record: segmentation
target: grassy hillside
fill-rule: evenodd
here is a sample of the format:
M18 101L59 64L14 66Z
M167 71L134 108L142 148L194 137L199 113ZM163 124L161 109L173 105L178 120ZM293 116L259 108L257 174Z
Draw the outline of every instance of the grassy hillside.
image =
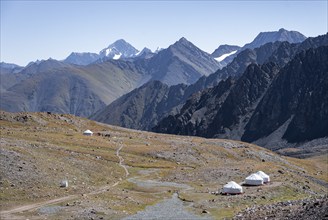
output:
M282 201L302 199L327 193L328 172L327 167L327 155L305 159L283 157L257 146L241 142L219 139L207 139L194 137L165 135L131 130L102 124L69 115L38 113L14 113L0 112L1 133L0 174L0 197L1 219L46 219L119 219L133 214L172 196L175 191L188 210L198 216L219 219L233 216L238 212L254 204L272 204ZM258 187L244 187L245 194L234 196L225 196L212 194L220 190L226 182L232 180L241 183L246 176L260 169L270 175L272 183ZM59 188L59 182L65 179L69 182L68 188ZM83 136L82 132L88 128L94 132L93 136ZM120 162L118 155L125 160ZM128 169L128 176L123 166Z
M22 80L11 87L1 93L1 99L0 103L1 109L13 112L27 111L31 112L48 111L59 113L68 113L80 116L86 117L101 109L122 95L132 90L138 86L143 76L135 67L132 63L128 62L121 63L112 61L104 62L101 64L95 64L84 67L65 64L65 66L60 62L56 61L56 63L59 67L56 66L51 69L42 68L39 72L35 70L31 67L27 67L25 71L17 74L17 78L23 77L26 80ZM55 61L48 61L44 61L40 68L47 64ZM3 77L5 83L10 81L9 76ZM27 78L28 74L32 75Z

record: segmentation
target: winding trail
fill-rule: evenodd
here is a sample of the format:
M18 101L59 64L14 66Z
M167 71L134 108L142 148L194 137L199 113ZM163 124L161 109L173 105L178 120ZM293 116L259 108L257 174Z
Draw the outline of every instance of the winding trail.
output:
M116 154L116 155L119 159L119 166L121 166L125 171L126 177L130 176L129 175L129 172L126 166L125 164L124 166L124 161L123 157L119 155L120 152L123 147L123 145L121 141L120 143L120 147L117 149Z
M27 219L22 216L18 216L13 214L27 211L31 211L40 208L44 206L56 204L66 201L76 199L81 197L83 195L79 194L72 194L74 195L70 195L54 199L41 202L34 203L13 208L9 210L2 211L1 209L0 214L0 219L2 220L9 219L7 220L18 219ZM129 173L127 168L124 164L124 159L121 155L120 157L120 152L123 147L122 141L121 143L120 141L119 147L116 152L116 155L119 159L119 166L121 166L125 171L125 177L129 176ZM89 193L83 194L87 196L90 195L94 195L102 193L113 187L117 186L119 183L123 181L122 177L120 180L109 186L101 187L101 188Z

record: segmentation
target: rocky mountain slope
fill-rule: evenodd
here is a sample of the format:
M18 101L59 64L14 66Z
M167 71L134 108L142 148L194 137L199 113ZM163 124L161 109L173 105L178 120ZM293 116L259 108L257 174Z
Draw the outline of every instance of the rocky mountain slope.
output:
M157 124L153 124L159 121L169 114L181 108L188 97L192 94L215 85L223 79L230 77L228 76L236 77L240 76L245 70L248 65L252 63L261 63L279 47L281 43L277 42L278 43L271 43L257 49L253 50L248 49L239 54L234 61L227 66L206 77L206 76L201 77L197 82L188 86L181 84L174 86L174 90L179 90L181 95L168 96L164 95L159 97L155 100L148 97L158 93L162 94L166 94L168 90L158 91L168 87L162 83L157 82L157 84L162 84L156 88L151 84L146 84L143 86L144 90L135 89L125 96L121 97L104 109L91 117L93 119L99 121L136 129L150 129ZM149 108L146 112L144 106L154 106L161 106L160 114L157 108ZM134 119L134 122L127 123L126 118ZM137 95L142 91L149 91L141 95ZM142 114L136 118L135 112L139 109L137 114ZM114 117L113 112L119 113ZM121 104L125 102L125 106Z
M246 130L241 140L243 140L251 142L267 136L276 130L284 124L287 128L281 137L291 143L307 141L328 136L328 93L327 89L328 83L328 46L324 46L316 49L310 49L299 54L281 70L279 74L259 104L248 124L245 128ZM253 131L255 127L257 132Z
M85 66L72 64L68 62L62 62L51 59L44 61L32 62L26 67L19 71L14 73L10 72L1 74L1 100L0 105L1 109L14 112L21 111L48 111L62 113L68 113L86 117L101 109L119 97L151 80L159 80L171 85L175 85L181 83L189 84L194 82L200 77L215 72L220 66L210 55L202 51L184 38L168 48L160 51L158 54L152 54L147 49L138 54L132 59L125 59L115 60L107 58ZM128 47L125 41L117 41L106 49L119 48L123 57L129 57L135 51ZM82 60L75 60L74 55L87 60L94 54L73 54L71 58L75 63L81 64Z
M144 85L123 96L116 100L105 108L101 110L89 118L91 119L114 125L118 125L129 128L136 129L149 130L157 124L159 119L163 118L171 113L173 113L175 109L182 101L187 99L190 95L186 89L187 86L182 84L169 87L169 86L158 81L150 81Z
M190 84L196 82L200 77L209 75L217 70L221 67L219 63L213 59L210 55L196 47L196 46L183 37L181 39L170 46L166 49L161 50L158 54L149 59L142 60L138 59L135 65L139 65L146 69L150 77L149 80L157 80L162 82L168 85L176 85L182 83L186 84Z
M279 70L278 66L272 63L268 63L268 64L261 66L254 64L249 65L244 74L236 81L231 78L221 82L216 86L206 90L201 93L197 93L190 98L182 108L178 114L170 116L162 120L154 130L158 132L177 134L194 135L199 136L212 137L218 134L225 134L228 127L231 131L226 135L231 137L232 139L235 134L238 137L242 131L240 131L239 127L243 127L246 119L239 119L251 113L252 110L256 104L266 91L274 77ZM232 129L232 125L237 128ZM237 132L233 135L231 132Z
M327 100L327 93L326 88L328 68L327 45L313 49L303 51L297 55L281 70L277 64L269 63L260 66L253 64L248 66L245 72L235 83L230 79L220 82L218 86L194 96L186 102L179 113L165 118L153 129L157 132L227 138L257 143L275 150L289 145L286 143L299 143L327 137L328 114L326 110ZM319 151L327 149L324 143ZM226 84L231 85L222 91Z
M238 141L158 134L126 129L103 124L66 114L38 113L9 113L0 111L1 138L0 161L0 193L1 219L124 219L131 219L136 214L154 217L163 216L171 216L172 210L182 218L192 216L198 219L220 219L243 215L249 216L249 208L255 205L269 207L281 206L281 204L293 204L305 203L306 207L327 192L327 154L306 159L299 159L280 156L264 148ZM246 176L261 169L270 176L271 182L257 187L243 186L244 194L229 196L219 194L225 182L233 180L241 184ZM94 136L85 136L81 133L88 128L94 132ZM322 209L312 209L312 215L321 215ZM68 187L59 187L62 180L68 180ZM282 218L289 213L279 213Z
M161 96L151 100L147 95L160 92L150 84L148 88L144 88L144 91L149 91L147 94L137 95L141 90L134 90L128 95L118 99L116 103L109 106L92 118L96 120L117 125L138 129L149 129L156 121L160 121L169 114L172 114L178 110L185 104L186 98L195 93L195 97L201 97L200 92L205 89L215 86L220 82L225 79L232 77L229 81L231 84L244 74L249 65L254 64L262 65L272 63L275 69L279 69L286 65L297 53L310 48L315 48L321 45L328 45L327 35L323 35L315 38L309 38L303 42L298 44L290 44L287 42L281 42L269 43L254 49L247 49L238 54L236 58L227 66L208 76L203 76L195 83L188 86L178 85L181 95L176 95L169 98L165 96ZM251 87L253 83L263 83L256 81L260 79L254 74L246 81L239 82L246 85L241 85L238 87L246 86ZM170 129L166 128L157 131L164 132L172 132L180 127L179 122L172 124ZM213 110L212 116L215 108L220 107L212 103L213 99L209 99L201 104L207 103L211 106L206 106L207 111ZM144 106L157 106L161 106L160 114L157 108L144 108ZM240 139L240 133L236 137L231 132L228 137ZM239 110L245 112L251 106L240 106L246 109ZM192 115L194 110L185 109L187 113ZM135 120L133 123L127 123L126 118ZM197 134L195 130L183 134ZM270 84L272 79L270 77L265 88ZM111 118L112 112L120 113ZM186 126L189 122L185 121L181 126ZM223 88L228 90L231 88L223 85ZM239 103L234 102L229 105L238 105ZM210 120L204 120L204 123L208 124ZM196 125L194 120L192 123L194 129ZM163 84L158 89L166 88ZM167 89L159 93L165 94ZM168 104L170 99L176 100ZM134 113L138 110L138 118ZM210 97L216 97L215 93ZM180 112L182 116L185 112ZM198 130L203 130L200 126ZM250 97L244 97L245 100ZM147 87L148 83L143 86ZM263 96L264 89L261 94ZM164 105L166 109L162 109ZM213 89L212 92L217 90ZM208 95L203 96L207 97ZM200 117L201 115L196 116Z

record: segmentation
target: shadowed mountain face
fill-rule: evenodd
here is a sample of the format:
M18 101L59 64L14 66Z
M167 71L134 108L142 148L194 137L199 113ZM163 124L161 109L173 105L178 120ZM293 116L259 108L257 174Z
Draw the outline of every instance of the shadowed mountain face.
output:
M327 136L328 134L328 79L328 46L315 49L310 49L299 54L283 69L259 104L246 127L246 131L242 137L242 140L251 142L263 137L267 136L289 121L287 128L282 138L290 142L301 142Z
M181 109L179 113L165 118L152 130L157 132L225 138L254 142L261 139L258 143L271 148L276 148L275 143L285 140L290 143L298 143L328 136L328 94L327 90L328 76L328 45L302 51L282 68L273 62L262 65L250 64L243 75L235 81L230 78L221 82L213 88L191 97Z
M248 49L239 54L235 60L226 67L208 76L209 77L204 76L195 83L188 86L176 85L174 88L180 87L181 95L157 97L156 101L149 98L154 93L158 93L163 87L156 88L151 84L145 84L143 87L144 89L149 86L146 93L141 96L136 96L139 98L137 102L135 94L134 93L138 94L142 91L138 89L131 91L131 94L122 97L102 111L97 113L92 119L99 121L131 128L140 129L150 129L155 126L154 122L160 121L163 117L172 112L174 112L181 108L185 101L191 94L196 93L217 84L223 79L230 77L228 76L236 77L241 76L249 64L254 63L263 63L273 52L282 43L278 42L273 44L271 43L255 50ZM131 109L139 108L140 103L145 103L144 106L153 105L153 102L162 104L166 109L160 114L158 114L156 109L152 109L155 111L143 111L139 112L142 116L136 118ZM157 55L168 57L172 57L172 55L168 56L166 53L172 54L170 49L162 51ZM136 121L127 123L125 118L133 118ZM166 66L159 63L156 67L157 68L161 67L166 68ZM112 116L111 112L115 112L119 115ZM122 105L123 101L125 103L131 103L128 105ZM152 123L149 124L150 119L148 117L152 118ZM168 75L164 77L168 80ZM171 98L176 101L171 102ZM157 79L155 76L151 79ZM158 57L154 57L154 59L158 59ZM168 89L164 90L167 92Z
M137 129L149 130L159 122L157 121L175 110L174 109L182 100L186 100L188 96L185 92L186 85L181 84L179 85L169 87L169 86L158 81L150 81L141 87L123 96L112 103L102 110L93 115L91 119L115 125L119 125L125 127Z
M315 38L309 38L301 44L290 44L287 42L281 42L269 43L259 48L243 50L228 66L208 76L203 76L195 83L188 86L180 86L183 95L178 95L166 97L165 95L159 97L155 100L149 98L153 93L157 93L163 87L155 88L150 84L144 84L144 91L149 91L141 96L136 96L141 90L134 90L127 96L119 98L115 104L109 106L92 118L99 121L132 128L141 129L150 129L155 121L159 121L160 132L166 132L170 133L209 136L220 134L223 137L240 139L242 132L233 133L229 132L226 128L232 129L233 126L227 122L230 120L236 121L239 116L249 114L249 108L255 109L254 103L257 103L268 87L277 71L284 66L298 53L305 49L327 44L327 36L322 36ZM217 112L219 118L226 118L224 112L235 115L229 116L230 119L225 119L227 124L221 128L219 134L215 128L215 134L207 134L211 130L206 130L208 126L216 127L209 121L213 120ZM138 111L140 115L136 118L131 109L141 108L139 105L146 106L152 105L155 103L159 103L166 108L159 115L157 109L149 107L148 111ZM252 92L246 97L242 103L235 103L233 100L247 92L246 87ZM219 114L218 112L220 108L231 89L228 85L236 87L234 91L229 97ZM230 106L237 105L242 114L230 110ZM211 120L201 118L206 111ZM135 123L130 121L128 124L126 118L133 118ZM220 86L212 90L206 89L218 85L218 82ZM114 117L110 116L112 111L118 114ZM206 90L204 97L201 98L202 90ZM166 117L172 118L169 120L166 119L161 122L160 121ZM194 93L194 95L186 102L187 98ZM202 99L201 104L196 102L198 99ZM230 78L227 82L222 82L222 80ZM260 84L256 87L251 87L257 83ZM217 89L222 92L216 94ZM206 101L205 97L212 97ZM168 121L173 125L166 125ZM182 112L177 112L183 107ZM191 110L186 107L191 105ZM241 81L235 82L241 77ZM170 102L171 98L176 101ZM188 117L184 114L191 114ZM165 91L169 90L165 86ZM197 111L195 116L193 111ZM206 94L206 92L210 93L213 95ZM164 126L170 126L168 129ZM218 106L216 102L220 103ZM177 117L176 121L173 119Z
M232 78L222 81L214 88L208 89L191 97L182 108L178 114L164 119L154 129L154 131L166 133L189 135L194 135L208 137L214 137L219 136L223 138L227 135L232 136L231 132L228 132L228 129L233 130L234 127L236 135L241 132L239 128L243 125L244 121L240 121L240 118L244 118L248 116L254 108L259 100L266 91L272 80L275 75L279 70L278 66L272 63L261 66L254 64L249 65L244 74L235 82Z

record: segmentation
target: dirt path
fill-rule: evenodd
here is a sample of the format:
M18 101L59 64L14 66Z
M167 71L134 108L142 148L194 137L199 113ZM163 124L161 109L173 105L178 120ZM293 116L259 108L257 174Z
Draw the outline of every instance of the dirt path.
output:
M1 219L26 219L23 217L15 216L12 214L17 213L32 210L42 207L42 206L54 204L69 200L78 198L78 195L71 195L47 201L21 206L10 210L0 212Z
M13 214L18 213L26 211L31 211L40 208L44 206L55 204L70 200L76 199L82 196L79 194L73 194L75 195L71 195L50 200L42 202L39 202L27 205L16 207L12 209L4 211L0 211L0 219L2 220L9 219L7 220L18 219L26 219L26 218L19 216ZM129 174L127 167L124 164L124 160L122 156L120 156L120 152L123 147L123 143L120 143L119 147L116 152L116 155L119 159L119 166L121 166L125 171L126 178ZM99 189L95 191L88 193L84 194L87 196L90 195L94 195L102 193L113 187L117 186L119 183L123 181L121 177L120 180L109 186L106 186Z
M123 147L123 145L121 141L119 145L120 147L117 149L116 154L119 159L119 166L120 166L125 170L126 176L127 178L129 175L129 173L127 168L124 164L124 160L122 156L119 155L119 153Z

